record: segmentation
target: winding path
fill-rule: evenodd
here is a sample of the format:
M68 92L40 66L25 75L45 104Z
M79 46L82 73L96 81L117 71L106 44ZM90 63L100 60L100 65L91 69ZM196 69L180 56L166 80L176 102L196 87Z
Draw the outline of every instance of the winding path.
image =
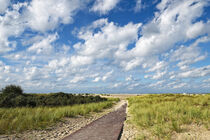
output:
M126 117L126 110L127 104L125 104L115 111L111 112L86 126L66 137L62 140L118 140L120 139L124 121L125 121Z

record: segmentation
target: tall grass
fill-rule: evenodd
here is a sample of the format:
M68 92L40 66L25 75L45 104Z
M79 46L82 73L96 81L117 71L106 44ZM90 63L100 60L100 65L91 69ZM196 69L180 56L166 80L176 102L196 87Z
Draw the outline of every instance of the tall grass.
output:
M170 94L163 94L161 95L144 95L137 97L133 97L129 98L129 111L132 116L131 122L136 125L139 129L144 130L148 130L152 135L161 139L169 139L174 131L178 133L182 132L182 125L194 124L203 125L208 129L210 124L210 94L204 95L188 95L174 94L176 95Z
M103 110L104 109L111 107L115 101L118 101L116 99L112 99L107 101L95 103L82 104L70 106L54 107L41 107L31 108L27 107L17 108L0 108L0 134L7 134L17 132L21 132L25 130L40 129L46 128L48 126L52 125L58 121L65 117L74 117L80 115L84 116L89 114L91 112L98 112Z

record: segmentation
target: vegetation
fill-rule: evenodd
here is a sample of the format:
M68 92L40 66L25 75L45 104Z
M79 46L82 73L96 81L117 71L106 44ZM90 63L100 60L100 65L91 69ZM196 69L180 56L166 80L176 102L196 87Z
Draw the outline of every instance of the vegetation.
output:
M87 95L82 95L68 94L61 92L57 93L45 94L26 94L22 93L23 91L20 86L10 85L2 89L2 93L0 95L0 107L30 107L49 106L62 106L78 104L82 104L96 102L104 101L108 100L106 98L102 98L99 96L93 96L86 94Z
M9 85L2 89L0 96L0 134L8 134L17 132L21 132L26 130L39 129L43 129L54 124L58 121L60 121L65 117L74 117L80 115L84 116L89 114L91 112L98 112L103 109L108 108L112 106L114 102L119 101L118 99L110 99L102 98L99 96L93 96L88 94L78 95L72 94L68 94L61 92L57 93L43 94L25 94L20 86L13 85Z
M91 112L99 112L103 109L108 108L112 106L114 102L119 101L116 99L109 99L108 101L93 103L83 104L70 106L56 107L37 107L33 108L29 107L25 107L19 108L21 107L15 108L0 108L0 134L7 134L17 132L21 132L26 130L39 129L43 129L54 124L58 121L65 117L74 117L80 115L84 116L89 114Z
M23 94L23 91L21 87L16 85L10 85L6 86L6 87L2 89L2 94L8 95L6 94L13 95L19 95Z
M132 97L128 99L129 101L129 112L132 114L131 123L137 126L137 128L141 130L145 130L151 134L150 137L140 135L138 139L150 139L156 137L159 139L170 139L173 132L179 133L183 131L182 126L187 125L193 124L204 125L208 130L210 123L210 94L204 95L196 95L166 94L160 95L144 95L136 97Z

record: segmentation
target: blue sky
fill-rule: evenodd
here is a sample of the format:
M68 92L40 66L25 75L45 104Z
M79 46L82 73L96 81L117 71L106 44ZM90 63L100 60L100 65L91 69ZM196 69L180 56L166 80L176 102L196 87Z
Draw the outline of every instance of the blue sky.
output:
M210 0L112 0L25 0L0 0L0 89L6 85L13 84L21 85L25 92L32 92L36 93L47 92L56 92L60 91L72 93L165 93L169 92L176 93L190 92L199 93L210 92Z

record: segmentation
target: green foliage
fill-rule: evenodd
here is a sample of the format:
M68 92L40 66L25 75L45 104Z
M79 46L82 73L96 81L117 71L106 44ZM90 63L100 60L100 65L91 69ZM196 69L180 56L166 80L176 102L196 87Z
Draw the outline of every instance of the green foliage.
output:
M194 124L203 125L209 128L210 120L210 94L202 95L191 95L171 94L163 94L159 95L144 95L136 97L129 98L129 111L132 116L131 122L135 125L140 129L148 130L152 134L160 139L170 139L173 132L179 133L183 131L181 126L183 125Z
M47 106L62 106L78 104L92 103L93 102L105 101L107 100L106 98L102 98L99 96L93 96L87 95L84 96L80 95L68 94L61 92L58 93L42 94L41 95L37 94L22 94L14 96L13 94L0 94L0 107L28 107Z
M2 94L13 95L13 96L18 95L24 94L23 93L23 91L21 87L16 85L7 85L6 87L2 89Z
M61 106L79 104L90 103L95 102L104 101L108 100L106 98L102 98L99 96L90 96L89 94L81 95L68 94L61 92L57 93L43 94L23 94L23 91L21 87L19 86L13 85L9 85L2 89L2 94L0 94L0 107L28 107L47 106Z
M0 108L0 134L7 134L25 131L25 130L42 129L43 129L54 124L58 121L65 117L74 117L80 115L84 116L89 114L91 112L98 112L103 110L103 109L111 107L115 101L109 101L111 100L107 101L95 103L82 104L70 106L48 107L37 107L33 108L29 107L7 108Z

